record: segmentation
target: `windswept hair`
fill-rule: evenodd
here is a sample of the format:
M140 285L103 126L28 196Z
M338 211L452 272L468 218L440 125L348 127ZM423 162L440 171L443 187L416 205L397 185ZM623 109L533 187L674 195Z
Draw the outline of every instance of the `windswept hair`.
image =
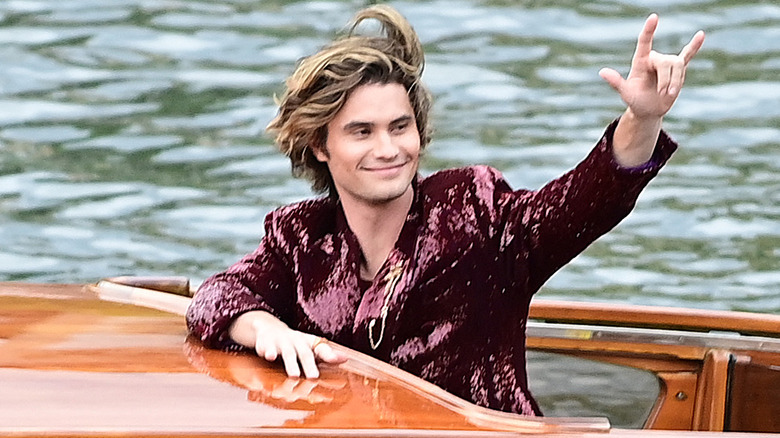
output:
M315 54L301 60L296 69L286 82L287 89L279 101L279 112L267 127L268 132L275 135L276 144L282 152L290 158L293 176L309 179L315 192L335 194L335 187L326 163L319 162L312 151L317 148L325 148L327 136L327 125L344 105L353 90L362 85L398 83L406 89L415 117L422 149L430 142L429 115L431 104L430 94L421 81L424 64L423 48L416 33L408 21L397 11L388 5L375 5L358 12L352 20L348 33L323 48ZM366 19L376 19L381 26L382 36L363 36L356 33L358 25Z

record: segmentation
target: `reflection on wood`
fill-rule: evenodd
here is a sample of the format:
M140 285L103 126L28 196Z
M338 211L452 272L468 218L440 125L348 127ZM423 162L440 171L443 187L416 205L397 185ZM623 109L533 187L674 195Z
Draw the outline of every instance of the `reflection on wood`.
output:
M67 298L35 298L33 293L23 296L9 296L0 291L0 337L5 340L0 346L0 367L45 370L63 370L101 372L140 372L151 371L178 372L187 371L191 368L181 353L181 343L187 333L180 316L145 308L116 304L99 300L87 290L81 291L79 297L71 289Z
M731 371L732 377L730 382L729 395L728 415L725 429L731 431L755 432L768 431L780 431L780 415L777 410L780 405L780 365L757 355L750 358L741 355L733 362Z
M0 402L13 409L0 409L0 436L223 436L344 436L425 437L460 436L503 437L521 433L569 436L628 434L667 436L664 432L614 430L605 419L561 418L534 419L481 408L456 397L431 384L373 358L336 345L350 360L338 366L323 365L320 380L287 379L280 364L268 363L251 353L227 353L203 348L197 340L188 338L182 315L190 298L127 285L105 282L91 286L0 283ZM551 306L539 305L533 315L556 321L598 323L605 327L529 326L528 347L650 370L661 380L663 389L644 427L656 429L778 431L779 403L777 390L780 371L780 347L773 315L760 315L745 325L750 333L762 333L764 337L701 334L610 328L638 320L644 328L656 319L667 330L672 324L676 310L662 309L657 319L649 307L643 316L637 307L616 311L611 322L606 311L572 303L571 313L561 303ZM701 331L716 316L725 318L718 330L746 321L748 314L696 313L695 321L676 325ZM34 400L43 415L33 414L23 405L9 404L22 399ZM242 414L227 421L219 409ZM107 415L114 406L125 408L121 415ZM100 401L119 390L122 397ZM59 394L67 394L67 403L61 402Z
M287 378L280 367L268 363L253 354L229 354L204 348L199 342L189 338L185 348L186 354L196 369L218 380L246 390L248 400L282 409L302 410L312 413L303 419L285 423L283 427L334 428L348 426L354 428L416 428L470 430L477 429L464 418L427 399L409 391L400 391L390 383L378 378L347 372L336 366L323 366L320 378L315 380Z
M137 392L116 404L131 406L147 403L170 417L176 415L176 397L182 398L180 404L196 411L217 409L208 395L213 393L213 386L229 385L245 392L241 402L264 406L262 412L287 412L253 419L255 426L264 430L275 428L317 430L397 430L396 436L420 435L420 431L431 430L430 436L447 431L462 433L469 431L487 436L502 431L538 433L551 432L607 432L610 426L604 419L533 419L489 410L469 404L420 379L365 355L337 346L350 360L341 366L324 366L319 380L288 379L278 364L268 363L249 353L229 353L202 348L198 341L187 338L182 314L161 311L156 308L182 310L180 297L102 282L100 287L70 288L60 294L44 293L45 298L37 298L37 286L14 285L0 289L0 318L3 322L4 342L0 343L0 378L13 378L16 395L26 387L42 394L36 408L53 412L42 416L36 426L42 430L91 429L101 424L117 427L108 419L91 416L89 411L105 407L94 402L100 393L111 393L102 375L109 372L120 388L137 381ZM156 401L144 393L158 375L198 375L202 373L212 377L211 384L195 379L185 394L174 384L165 394L166 406L155 406ZM122 412L121 423L128 429L161 427L148 412ZM66 386L70 404L61 405L44 382L48 379ZM0 427L17 424L19 411L0 411ZM232 425L210 424L199 428L242 430ZM99 373L92 379L72 372ZM279 418L288 418L279 425ZM77 382L87 383L83 388Z

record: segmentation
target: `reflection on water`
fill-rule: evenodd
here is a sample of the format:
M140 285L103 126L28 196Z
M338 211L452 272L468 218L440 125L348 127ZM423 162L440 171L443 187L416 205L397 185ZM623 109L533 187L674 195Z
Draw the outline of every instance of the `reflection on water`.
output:
M189 275L196 283L254 248L262 232L262 217L275 206L309 196L308 184L289 177L289 166L262 131L275 112L273 98L296 60L326 42L361 4L356 1L303 2L232 0L213 2L118 0L0 2L0 281L85 282L122 274ZM626 71L636 35L647 12L660 12L661 22L656 48L677 50L699 27L708 30L708 38L688 77L688 86L665 125L683 147L642 196L635 213L551 280L540 296L780 312L780 175L780 7L769 1L738 2L717 0L584 2L439 1L392 2L414 22L429 53L425 78L435 94L435 137L422 172L478 162L499 167L514 186L535 188L577 163L622 106L617 97L596 73L605 65Z
M660 382L651 372L559 354L536 351L528 351L528 371L530 388L546 416L554 417L559 416L592 417L608 416L613 427L639 429L644 425L661 391Z

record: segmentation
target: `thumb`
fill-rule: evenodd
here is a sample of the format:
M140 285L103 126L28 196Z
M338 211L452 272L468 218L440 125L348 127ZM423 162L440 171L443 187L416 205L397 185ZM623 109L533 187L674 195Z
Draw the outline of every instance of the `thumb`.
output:
M624 82L625 82L620 73L613 69L609 68L603 68L599 71L599 75L614 89L619 93L621 89Z
M323 361L327 363L332 363L337 364L342 363L347 361L348 359L345 355L333 348L327 344L321 344L316 347L319 347L316 352L317 356Z

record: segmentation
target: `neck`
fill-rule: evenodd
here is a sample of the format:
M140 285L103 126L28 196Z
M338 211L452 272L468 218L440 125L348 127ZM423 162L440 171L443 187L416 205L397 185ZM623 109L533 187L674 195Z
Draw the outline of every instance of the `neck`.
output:
M341 199L342 206L349 226L358 239L364 258L361 268L361 277L367 280L373 280L389 255L398 239L413 201L414 194L411 189L400 197L384 203L372 204L352 199Z

